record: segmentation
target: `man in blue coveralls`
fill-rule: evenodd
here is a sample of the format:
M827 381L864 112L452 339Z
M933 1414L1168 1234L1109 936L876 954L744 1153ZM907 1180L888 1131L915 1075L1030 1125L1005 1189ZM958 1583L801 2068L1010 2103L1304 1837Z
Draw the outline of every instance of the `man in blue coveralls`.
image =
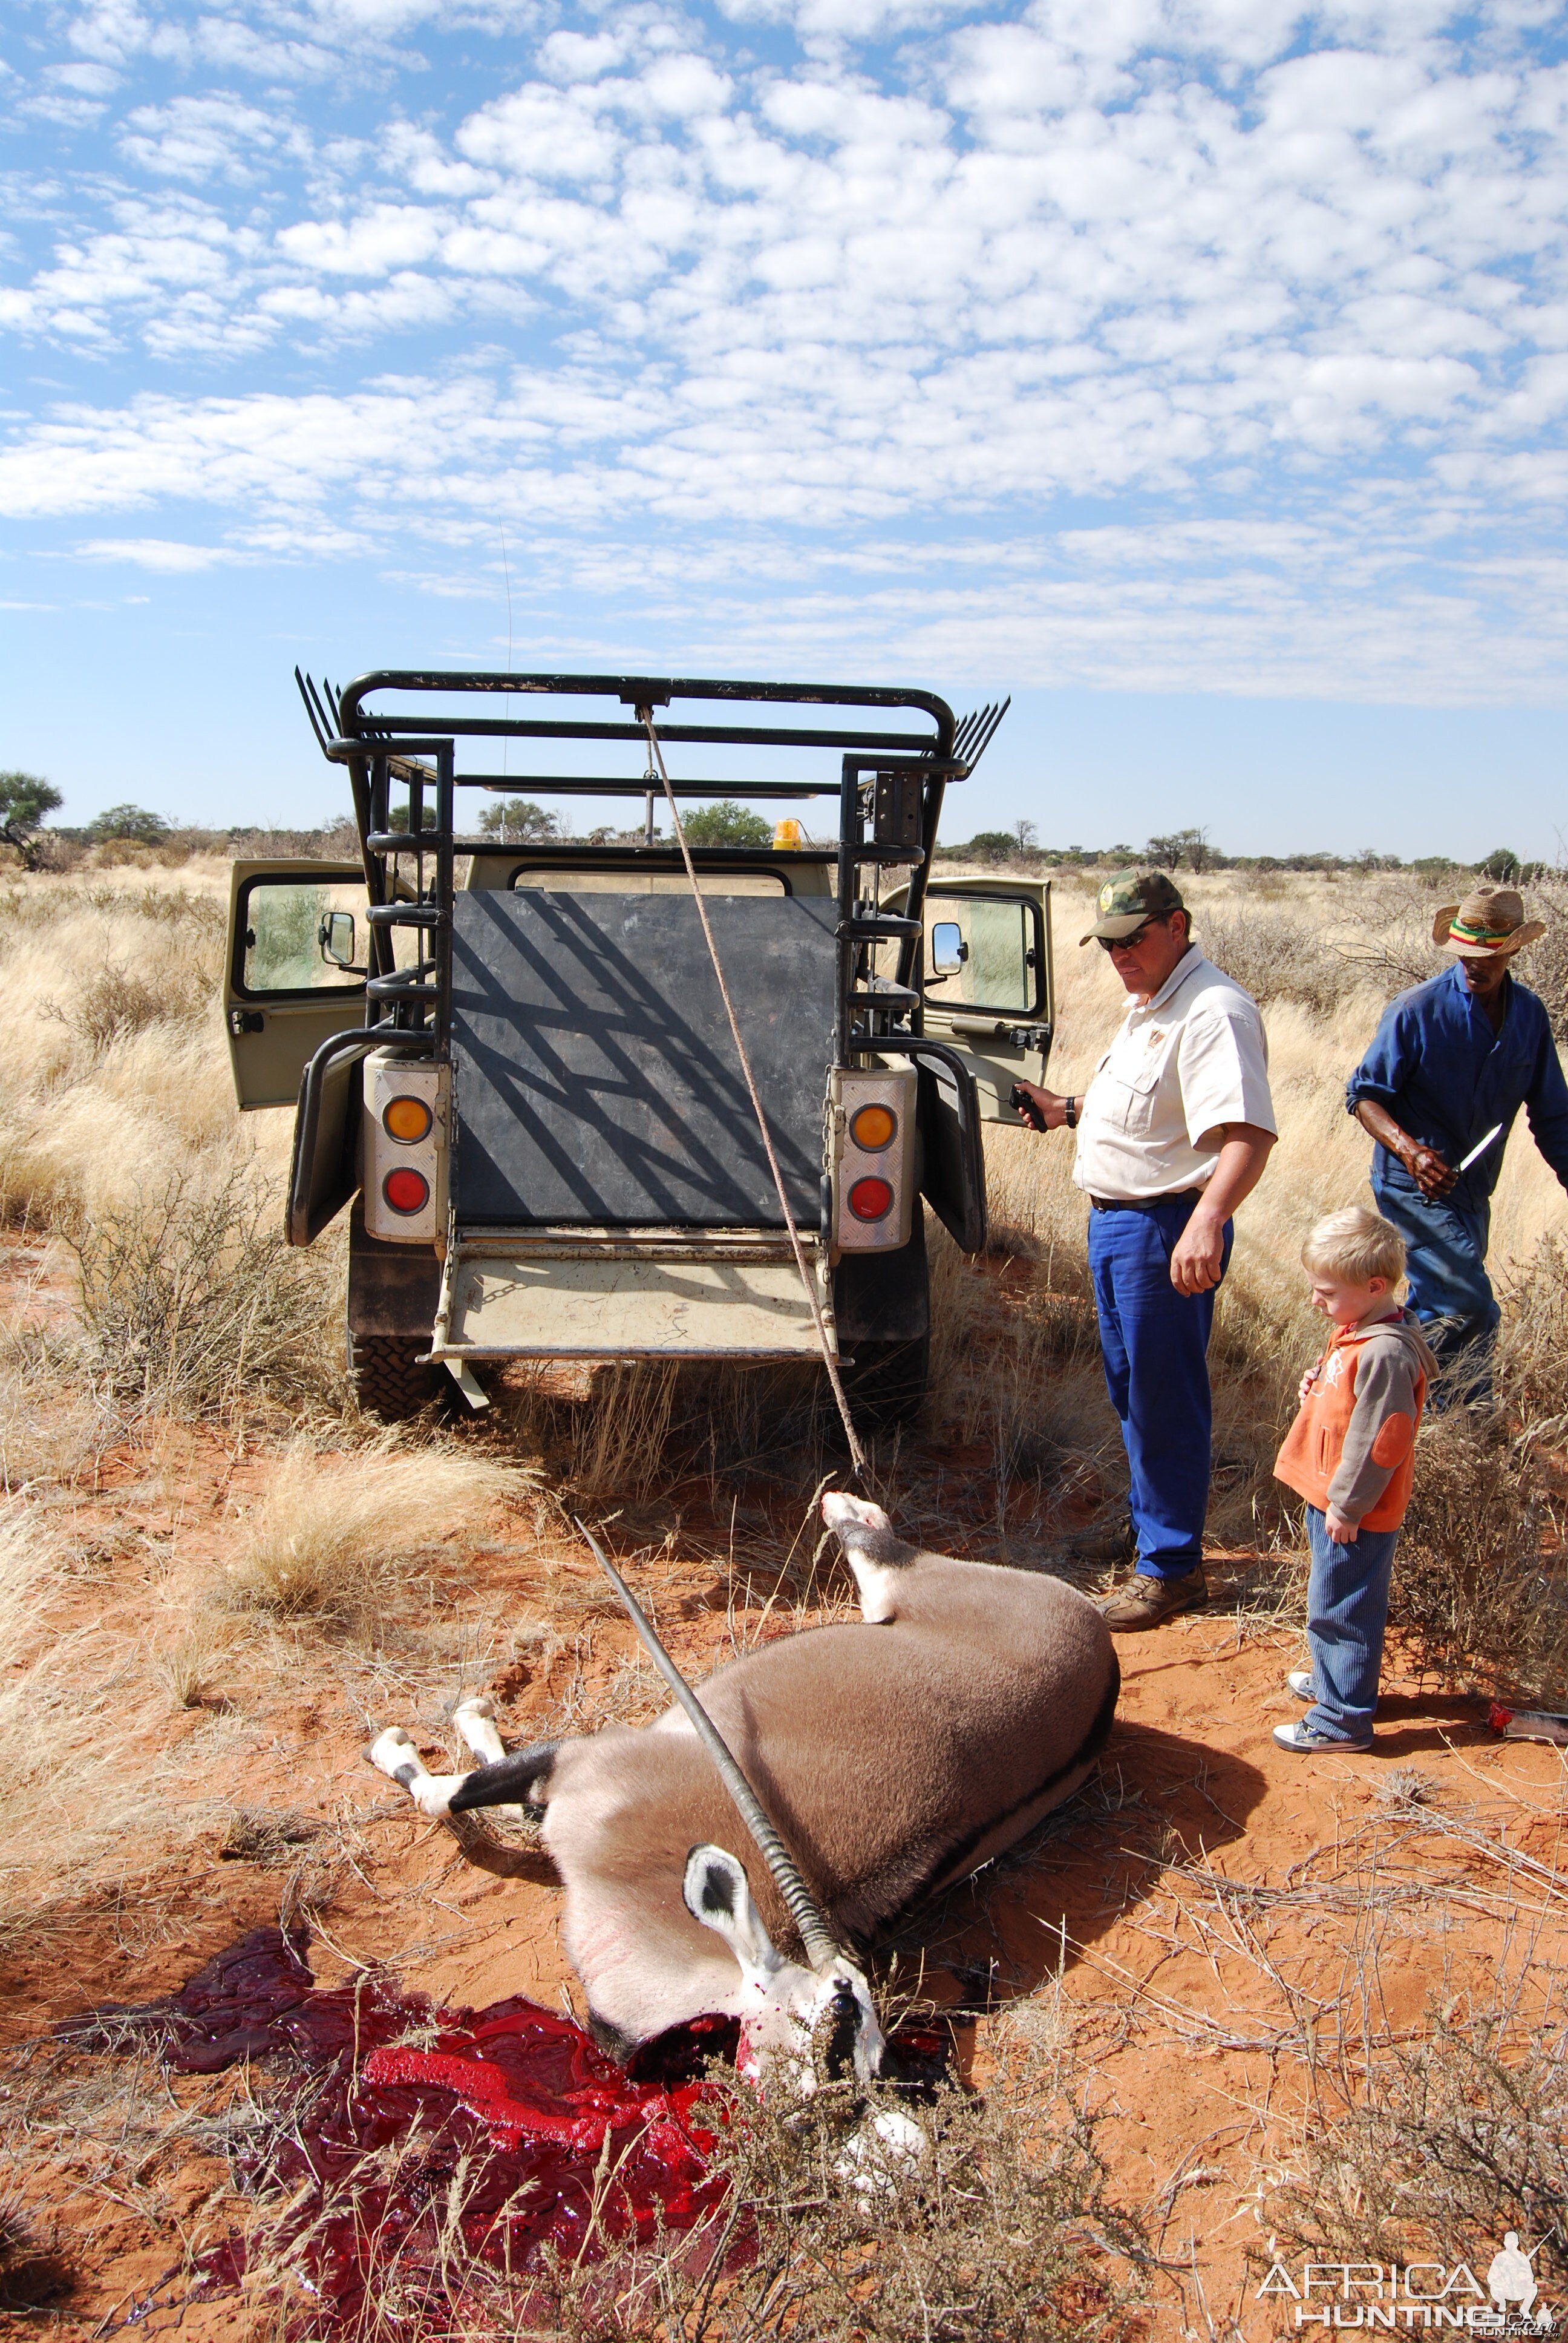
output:
M1275 1139L1264 1029L1255 1002L1192 943L1189 911L1165 872L1127 870L1100 888L1094 923L1081 942L1101 944L1130 999L1124 1020L1082 1097L1018 1085L1033 1103L1035 1126L1077 1131L1073 1181L1090 1198L1089 1252L1107 1384L1122 1432L1130 1474L1131 1550L1138 1556L1133 1578L1101 1607L1115 1631L1140 1632L1207 1602L1201 1541L1210 1488L1211 1414L1207 1354L1216 1292L1230 1260L1232 1213L1259 1180Z
M1543 921L1525 921L1522 898L1513 890L1484 888L1438 911L1432 939L1454 957L1455 966L1394 1000L1347 1086L1347 1106L1377 1142L1371 1180L1379 1210L1406 1237L1411 1305L1448 1376L1449 1393L1481 1405L1491 1402L1490 1355L1501 1314L1484 1266L1493 1196L1512 1123L1523 1104L1536 1144L1564 1188L1568 1188L1568 1091L1544 1004L1510 972L1513 955L1545 932Z

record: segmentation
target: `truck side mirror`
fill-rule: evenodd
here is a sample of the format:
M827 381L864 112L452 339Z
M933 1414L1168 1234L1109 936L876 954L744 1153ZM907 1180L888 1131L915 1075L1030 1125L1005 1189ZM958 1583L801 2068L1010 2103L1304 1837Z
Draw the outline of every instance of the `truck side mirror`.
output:
M950 921L934 922L930 932L931 950L930 973L938 977L947 977L959 973L970 954L959 923Z
M318 940L322 959L334 966L354 972L356 922L354 914L335 910L324 915L319 925Z

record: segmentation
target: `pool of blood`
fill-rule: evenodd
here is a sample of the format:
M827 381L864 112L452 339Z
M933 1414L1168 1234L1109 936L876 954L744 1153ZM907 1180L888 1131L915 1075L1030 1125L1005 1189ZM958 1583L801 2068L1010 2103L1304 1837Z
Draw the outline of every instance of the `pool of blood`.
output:
M212 2074L247 2058L286 2060L299 2080L274 2124L231 2154L242 2187L285 2192L288 2207L271 2249L286 2248L300 2312L290 2331L347 2337L367 2329L389 2274L395 2278L402 2332L433 2338L469 2320L486 2272L514 2285L548 2247L590 2262L612 2246L695 2232L721 2204L725 2183L708 2169L708 2150L737 2102L703 2075L709 2060L734 2060L739 2027L732 2018L701 2017L643 2047L628 2069L616 2065L576 2023L516 1996L480 2011L442 2009L377 1977L318 1989L307 1961L307 1932L266 1928L243 1937L164 2002L86 2013L60 2030L85 2049L147 2042L176 2072ZM207 2293L237 2285L246 2272L246 2246L234 2237L202 2257L199 2283Z

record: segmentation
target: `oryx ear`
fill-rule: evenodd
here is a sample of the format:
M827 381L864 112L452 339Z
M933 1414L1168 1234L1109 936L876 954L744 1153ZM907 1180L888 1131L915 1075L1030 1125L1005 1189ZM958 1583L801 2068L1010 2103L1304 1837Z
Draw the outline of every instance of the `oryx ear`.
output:
M736 1857L714 1845L700 1845L690 1850L683 1879L683 1897L693 1916L725 1938L744 1975L762 1980L779 1966L779 1960L749 1892L746 1872Z

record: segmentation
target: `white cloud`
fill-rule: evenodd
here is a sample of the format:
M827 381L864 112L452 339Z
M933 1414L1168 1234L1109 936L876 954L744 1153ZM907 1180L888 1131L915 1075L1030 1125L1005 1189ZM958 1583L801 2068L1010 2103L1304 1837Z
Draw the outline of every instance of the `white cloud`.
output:
M1487 608L1523 607L1524 587L1497 564L1496 515L1568 496L1556 436L1568 398L1568 69L1533 40L1534 0L1491 0L1464 25L1436 0L1332 0L1310 20L1282 0L1034 0L1011 22L918 0L755 0L809 43L790 65L784 36L714 35L657 0L614 0L577 24L502 0L236 0L228 14L163 14L170 0L89 0L49 103L125 106L113 133L126 170L204 192L142 199L108 178L51 197L54 243L0 291L0 327L142 367L136 396L95 395L22 419L0 454L3 508L19 515L149 511L176 496L222 514L226 544L281 558L307 514L317 550L383 545L393 510L431 540L470 526L589 531L633 510L687 541L834 535L859 559L865 532L909 524L943 545L987 513L1000 530L1040 518L1016 606L980 586L879 578L865 619L893 643L990 625L1043 672L1135 635L1160 675L1249 639L1270 676L1342 659L1358 674L1388 668L1399 628L1361 609L1358 649L1334 615L1335 583L1379 544L1377 576L1411 624L1410 671L1482 674L1462 647L1466 576ZM1536 617L1484 635L1500 676L1561 670L1556 635ZM420 64L510 27L453 120ZM851 629L858 603L813 578L789 623ZM1115 534L1046 526L1090 501L1139 514L1121 562ZM846 43L918 25L894 65ZM211 79L244 70L289 85L241 97ZM365 384L350 342L407 373ZM307 88L330 60L355 102ZM1411 582L1438 544L1442 580ZM1069 607L1088 578L1097 615Z
M167 574L194 573L233 561L236 557L229 549L156 538L95 539L84 542L76 548L81 558L99 562L126 562L148 570Z
M443 216L417 206L385 203L373 206L349 221L306 222L283 229L276 241L285 254L306 269L333 276L379 276L429 258L437 248L446 222Z
M218 176L236 181L250 181L280 146L297 146L297 135L272 114L222 91L206 96L181 96L162 106L143 106L130 112L119 138L120 150L129 162L159 176L197 181Z

